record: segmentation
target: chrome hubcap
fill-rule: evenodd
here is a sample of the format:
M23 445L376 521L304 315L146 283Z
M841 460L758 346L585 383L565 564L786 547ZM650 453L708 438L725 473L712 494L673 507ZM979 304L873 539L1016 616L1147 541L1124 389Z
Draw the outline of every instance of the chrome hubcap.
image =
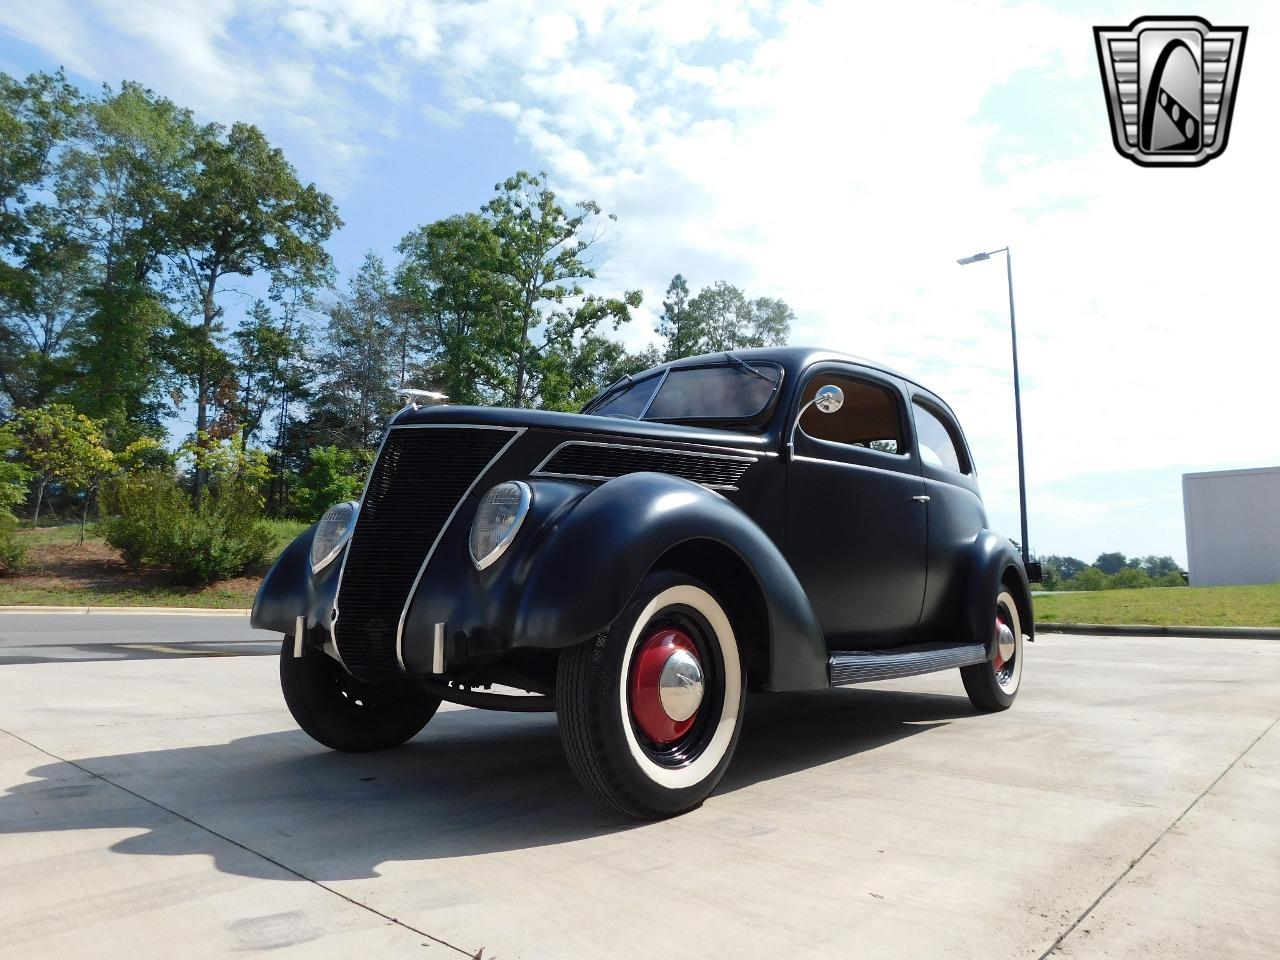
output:
M1015 668L1016 648L1016 636L1006 620L1006 616L1003 611L997 613L995 624L997 647L996 655L992 665L999 683L1003 686L1007 686L1012 682Z
M692 729L704 697L704 674L695 643L685 630L673 627L660 627L638 644L633 660L628 687L631 713L638 729L649 742L664 747L677 741Z
M683 649L677 649L668 658L663 666L659 680L659 695L661 704L667 716L678 723L690 719L697 711L705 694L701 664L693 654Z

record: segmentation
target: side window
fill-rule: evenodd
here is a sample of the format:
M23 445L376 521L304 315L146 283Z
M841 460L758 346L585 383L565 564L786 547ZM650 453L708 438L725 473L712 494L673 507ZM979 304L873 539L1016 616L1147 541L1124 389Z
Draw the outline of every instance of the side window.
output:
M902 455L906 453L897 400L888 389L872 383L840 375L819 373L807 383L801 399L802 405L812 399L820 387L832 383L844 392L843 406L835 413L824 413L815 407L807 409L800 419L800 429L811 438Z
M961 473L968 472L955 438L946 424L927 407L916 401L913 405L921 458L925 462Z

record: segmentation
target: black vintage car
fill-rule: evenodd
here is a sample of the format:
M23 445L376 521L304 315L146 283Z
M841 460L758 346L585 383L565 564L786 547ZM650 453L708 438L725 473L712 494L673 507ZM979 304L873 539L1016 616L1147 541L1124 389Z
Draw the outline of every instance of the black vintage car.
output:
M420 731L443 701L491 709L555 711L569 764L588 791L622 813L651 819L686 811L705 800L729 765L739 735L745 690L803 691L955 668L979 710L1004 710L1016 697L1033 620L1026 570L1011 541L989 529L968 447L956 419L942 399L910 379L872 363L827 351L788 348L740 351L681 360L617 382L577 413L411 404L394 416L359 503L340 504L287 548L264 580L253 609L252 625L285 634L280 675L287 706L306 733L334 750L361 751L397 747Z

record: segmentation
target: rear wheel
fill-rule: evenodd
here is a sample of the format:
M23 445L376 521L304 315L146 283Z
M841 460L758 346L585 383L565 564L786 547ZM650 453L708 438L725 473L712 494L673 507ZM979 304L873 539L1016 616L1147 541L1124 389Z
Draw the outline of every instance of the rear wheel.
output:
M960 672L967 693L974 706L983 711L1001 711L1011 706L1018 692L1022 670L1023 650L1023 638L1017 606L1011 594L1003 588L997 597L995 619L993 626L997 650L993 660L961 668Z
M417 734L436 712L442 700L414 688L408 681L400 679L368 684L352 677L330 656L311 647L304 647L303 657L293 657L293 637L285 636L280 663L280 678L285 701L298 726L318 742L335 750L347 752L367 752L399 746Z
M636 818L654 819L682 813L700 805L719 782L736 748L743 710L743 667L731 623L721 604L705 586L683 573L663 572L648 576L608 633L561 652L557 681L557 710L562 743L573 771L588 792L613 809Z

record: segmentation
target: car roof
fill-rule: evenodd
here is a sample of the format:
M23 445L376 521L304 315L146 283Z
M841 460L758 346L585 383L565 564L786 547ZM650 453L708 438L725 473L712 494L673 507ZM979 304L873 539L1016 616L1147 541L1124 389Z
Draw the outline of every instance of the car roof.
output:
M825 361L838 361L868 368L898 378L924 390L937 399L942 400L934 391L914 378L888 366L860 356L828 349L800 346L786 346L743 349L713 353L679 359L655 366L650 370L657 371L724 362L727 354L749 362L772 362L781 365L789 376L795 376L812 364Z

